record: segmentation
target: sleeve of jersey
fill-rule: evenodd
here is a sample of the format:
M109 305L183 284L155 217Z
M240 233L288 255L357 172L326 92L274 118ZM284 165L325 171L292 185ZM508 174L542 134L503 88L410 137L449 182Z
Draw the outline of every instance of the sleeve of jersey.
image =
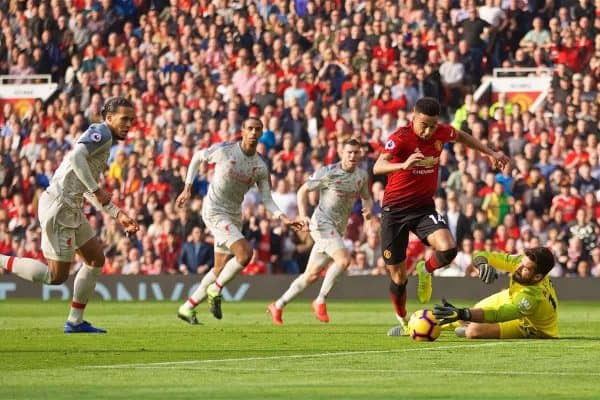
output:
M208 148L198 151L194 154L189 164L186 176L185 183L191 185L193 182L198 172L200 166L202 162L206 162L213 163L217 161L218 150L223 146L219 145L214 145Z
M526 288L512 296L512 302L503 304L495 308L483 308L484 316L484 322L488 322L488 323L509 321L530 315L534 312L540 301L539 296L534 291L529 288Z
M279 216L283 214L282 212L273 200L271 194L271 188L269 180L269 174L265 166L264 173L261 173L260 179L257 182L258 187L261 194L263 204L268 211L272 213L275 218L279 218Z
M495 252L480 251L473 254L473 259L480 256L484 257L488 260L488 264L492 265L494 268L510 273L516 269L520 262L522 256L514 255L510 255L505 253Z
M90 154L87 149L84 143L78 143L73 150L71 157L71 164L73 171L89 192L95 192L99 186L90 169L88 158Z
M311 175L305 183L306 186L309 191L314 191L323 188L327 187L329 181L328 176L329 170L330 172L330 167L323 167Z
M444 125L444 135L443 140L446 142L452 142L456 140L458 135L457 131L456 130L452 125Z
M101 124L93 124L81 135L77 141L77 144L83 144L85 147L89 155L93 155L96 151L105 145L108 141L112 140L112 135L109 130L105 125Z
M384 146L383 153L392 154L396 152L399 145L398 140L394 135L389 138L386 142Z

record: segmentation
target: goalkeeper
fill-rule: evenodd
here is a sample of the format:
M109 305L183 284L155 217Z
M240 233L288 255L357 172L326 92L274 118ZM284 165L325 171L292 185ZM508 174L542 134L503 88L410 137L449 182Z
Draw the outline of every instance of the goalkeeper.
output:
M441 325L456 323L455 333L459 336L475 339L558 338L558 302L555 290L550 279L547 275L554 265L553 253L547 247L538 247L525 250L523 255L511 255L494 252L478 252L474 254L473 263L479 270L481 279L488 284L497 278L496 269L509 272L509 287L482 300L471 308L457 308L443 299L443 305L436 305L433 312Z

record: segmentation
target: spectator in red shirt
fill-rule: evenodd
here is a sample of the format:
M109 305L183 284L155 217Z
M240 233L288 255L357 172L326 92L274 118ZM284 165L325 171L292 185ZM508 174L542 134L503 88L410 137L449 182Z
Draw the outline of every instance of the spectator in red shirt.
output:
M556 64L565 64L572 72L581 72L583 68L588 48L579 46L576 42L573 33L568 29L563 32L563 42L557 46Z
M378 60L379 64L382 68L388 70L389 66L393 64L397 57L395 50L389 46L389 37L384 34L379 37L379 41L377 46L373 50L373 58Z
M567 155L564 162L565 169L578 168L584 163L589 162L589 153L584 150L584 140L578 136L573 139L573 149Z
M574 220L578 209L583 206L583 201L577 194L575 188L571 186L571 183L568 177L564 177L559 184L560 190L559 194L554 197L552 201L552 205L550 209L550 216L552 217L556 210L560 209L562 213L564 222L568 223Z
M144 193L147 197L151 193L155 193L158 199L160 205L163 206L170 200L170 196L172 192L171 188L168 182L165 182L161 175L160 171L155 169L151 173L151 182L144 186Z
M377 99L375 99L370 105L377 107L381 115L388 113L392 115L396 115L399 109L406 109L407 103L406 99L403 95L396 100L392 99L392 94L391 88L384 87L381 91Z

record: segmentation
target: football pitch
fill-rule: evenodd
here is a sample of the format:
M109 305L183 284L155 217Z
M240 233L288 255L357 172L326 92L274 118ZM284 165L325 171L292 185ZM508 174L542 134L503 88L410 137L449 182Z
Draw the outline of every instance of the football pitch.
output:
M224 320L216 321L201 304L199 316L204 325L190 326L175 317L177 304L168 302L140 303L92 302L88 308L87 319L110 332L105 335L64 335L62 329L68 310L68 302L0 301L0 399L269 399L274 398L299 399L600 399L600 303L563 301L560 305L561 340L471 341L455 337L452 332L443 332L438 340L431 343L415 342L406 337L387 337L386 332L394 323L390 304L386 302L343 302L332 300L329 305L330 324L323 324L314 319L308 302L294 302L284 311L284 326L272 326L265 302L223 303ZM411 302L410 311L422 308Z

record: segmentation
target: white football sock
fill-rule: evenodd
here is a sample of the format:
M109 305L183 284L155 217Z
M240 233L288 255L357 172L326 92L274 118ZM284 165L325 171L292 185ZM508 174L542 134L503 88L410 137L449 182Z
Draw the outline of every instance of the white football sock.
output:
M282 308L296 297L305 290L308 285L306 278L304 273L294 280L286 292L274 303L277 308Z
M214 285L212 285L213 290L215 288L220 292L222 288L229 282L234 279L237 274L245 267L239 263L235 257L233 257L227 262L217 278Z
M11 257L13 256L0 255L0 266L10 272L20 277L29 281L50 284L52 279L50 270L48 266L38 260L29 258Z
M345 270L344 268L340 267L333 263L328 269L324 278L321 288L320 292L316 300L319 305L325 303L327 296L333 287L335 283L339 277Z
M183 304L183 308L189 310L193 309L206 298L206 290L210 284L214 282L217 279L212 268L205 275L201 281L199 286L193 293L187 301Z
M95 289L97 279L101 274L101 268L96 268L84 264L79 270L76 275L74 282L73 297L70 312L68 317L68 321L75 325L80 324L83 320L83 313L86 306Z

